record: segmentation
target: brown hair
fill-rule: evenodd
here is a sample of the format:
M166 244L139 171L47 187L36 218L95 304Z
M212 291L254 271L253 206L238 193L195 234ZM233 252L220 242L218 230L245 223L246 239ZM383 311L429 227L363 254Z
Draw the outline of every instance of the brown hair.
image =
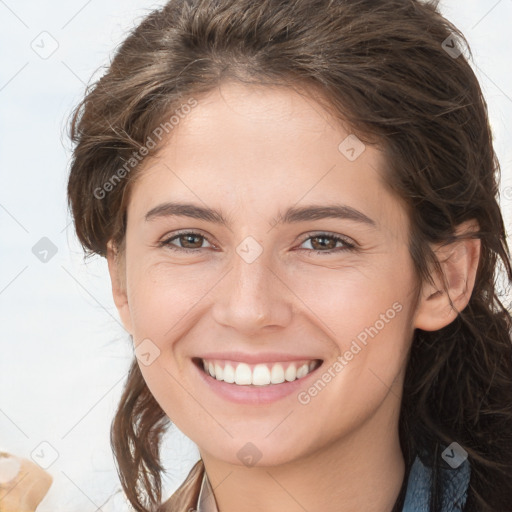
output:
M456 441L470 454L471 478L465 511L509 511L512 500L512 372L511 317L501 302L494 278L500 264L510 282L512 273L503 220L497 200L500 167L494 152L485 99L468 61L472 53L462 33L439 13L436 1L400 0L175 0L148 15L120 46L107 72L90 88L72 116L70 135L75 144L68 186L69 201L78 236L87 254L105 255L109 239L122 251L128 194L146 149L160 125L172 130L169 118L192 98L209 91L225 79L287 85L307 84L310 91L322 91L315 99L328 98L324 105L367 144L378 144L386 154L388 167L387 183L408 208L411 226L409 248L419 279L430 280L430 265L440 269L429 243L453 242L455 227L467 220L476 219L481 229L471 235L481 240L481 257L471 301L451 324L436 332L415 330L405 380L400 422L400 438L405 459L409 465L417 453L428 452L433 471L431 511L438 510L442 483L438 473L441 446ZM134 359L112 427L111 440L123 489L137 511L155 510L161 501L159 444L170 422L150 393Z

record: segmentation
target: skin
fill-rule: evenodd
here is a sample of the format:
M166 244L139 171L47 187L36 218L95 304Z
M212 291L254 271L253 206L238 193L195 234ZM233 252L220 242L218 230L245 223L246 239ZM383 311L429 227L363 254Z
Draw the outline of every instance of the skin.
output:
M478 239L461 242L439 251L448 287L443 293L441 276L419 288L407 245L409 225L403 204L386 189L381 173L386 163L382 152L369 144L358 158L351 162L337 147L352 132L333 120L313 99L292 89L227 82L199 100L198 105L176 126L158 157L147 161L132 189L128 206L125 251L117 255L110 244L108 256L114 299L126 329L133 337L135 346L148 338L161 352L148 367L138 362L147 385L169 418L198 445L220 512L286 512L392 511L404 477L404 460L399 446L398 421L404 373L414 329L436 330L452 322L457 313L449 306L448 293L457 309L464 309L472 292L480 247ZM286 352L322 358L326 369L349 349L353 340L397 302L402 308L307 405L299 403L295 393L268 405L239 405L217 396L203 383L190 359L208 351ZM353 207L374 221L375 227L351 220L329 218L286 224L275 220L289 207L338 202ZM220 209L231 222L229 227L183 216L144 220L147 211L166 201L182 201ZM237 254L236 247L250 235L264 250L250 265ZM180 230L193 230L207 238L174 238L174 247L201 248L195 252L176 252L158 244ZM250 441L262 455L256 466L246 467L236 454ZM354 243L356 250L339 250L343 243L314 238L322 233L339 235ZM338 252L321 253L335 247Z
M32 461L4 452L0 452L0 510L3 512L34 512L47 493L53 481L53 477Z

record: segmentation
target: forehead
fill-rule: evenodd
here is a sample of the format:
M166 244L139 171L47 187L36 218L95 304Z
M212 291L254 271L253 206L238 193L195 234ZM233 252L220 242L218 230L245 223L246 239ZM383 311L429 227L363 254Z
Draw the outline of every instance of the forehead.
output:
M135 182L132 194L134 205L141 213L157 203L178 198L199 201L216 207L223 206L227 209L252 209L269 217L293 204L304 203L339 202L364 209L368 216L378 221L389 216L401 216L401 209L396 198L387 191L382 178L386 163L382 152L374 146L365 145L310 96L302 94L290 88L232 83L223 83L220 87L197 99L198 103L173 129L156 158L150 158L144 163L139 180Z

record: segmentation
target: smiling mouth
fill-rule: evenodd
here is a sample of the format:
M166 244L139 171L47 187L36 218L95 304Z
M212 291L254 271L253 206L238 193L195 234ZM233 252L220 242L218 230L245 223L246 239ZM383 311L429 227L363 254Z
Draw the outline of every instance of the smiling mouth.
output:
M316 359L296 361L250 364L242 362L222 360L208 360L196 357L191 360L199 369L214 379L239 386L250 386L257 387L277 385L284 383L302 379L318 368L323 363L323 359Z

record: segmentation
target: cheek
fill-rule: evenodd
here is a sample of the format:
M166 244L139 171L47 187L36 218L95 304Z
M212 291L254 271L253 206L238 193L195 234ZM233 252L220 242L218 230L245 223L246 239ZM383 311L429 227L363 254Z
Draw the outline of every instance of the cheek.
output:
M209 282L214 276L199 272L196 268L174 265L155 264L146 267L133 265L128 274L129 283L129 304L136 338L145 337L152 337L159 340L167 336L175 336L187 322L189 317L211 286Z
M177 371L166 362L166 354L162 353L151 365L147 366L139 362L139 366L144 380L149 390L161 408L173 423L184 432L188 432L192 428L189 423L189 419L202 412L199 402L193 399L193 395L190 391L194 388L182 379L179 371Z
M348 265L336 268L309 269L301 274L301 278L294 281L290 286L295 294L308 307L302 307L303 311L329 335L336 339L347 340L366 332L366 328L376 325L378 331L390 331L389 325L398 323L394 319L405 317L404 311L409 303L412 283L412 271L407 258L390 257L385 255L380 255L375 258L379 262L365 263L359 262L352 266ZM364 340L364 333L359 337Z
M365 321L364 315L360 311L357 317L350 317L347 307L345 321L342 317L339 323L338 336L335 340L339 352L326 362L324 368L309 388L302 389L297 397L301 412L305 413L310 420L316 423L325 436L336 435L339 429L349 430L354 429L366 418L370 417L386 400L394 407L400 408L401 384L411 337L409 326L410 309L396 300L389 309L382 309L384 317L373 320L374 307L369 316L372 320Z
M413 332L412 319L411 291L413 284L413 270L406 254L396 253L395 258L381 259L380 264L365 268L331 271L330 277L319 281L315 289L310 282L305 282L299 292L314 315L307 313L328 337L328 343L335 344L335 353L327 368L334 377L329 385L334 402L324 401L324 405L335 406L339 397L344 396L343 402L359 407L366 401L380 401L404 366Z

